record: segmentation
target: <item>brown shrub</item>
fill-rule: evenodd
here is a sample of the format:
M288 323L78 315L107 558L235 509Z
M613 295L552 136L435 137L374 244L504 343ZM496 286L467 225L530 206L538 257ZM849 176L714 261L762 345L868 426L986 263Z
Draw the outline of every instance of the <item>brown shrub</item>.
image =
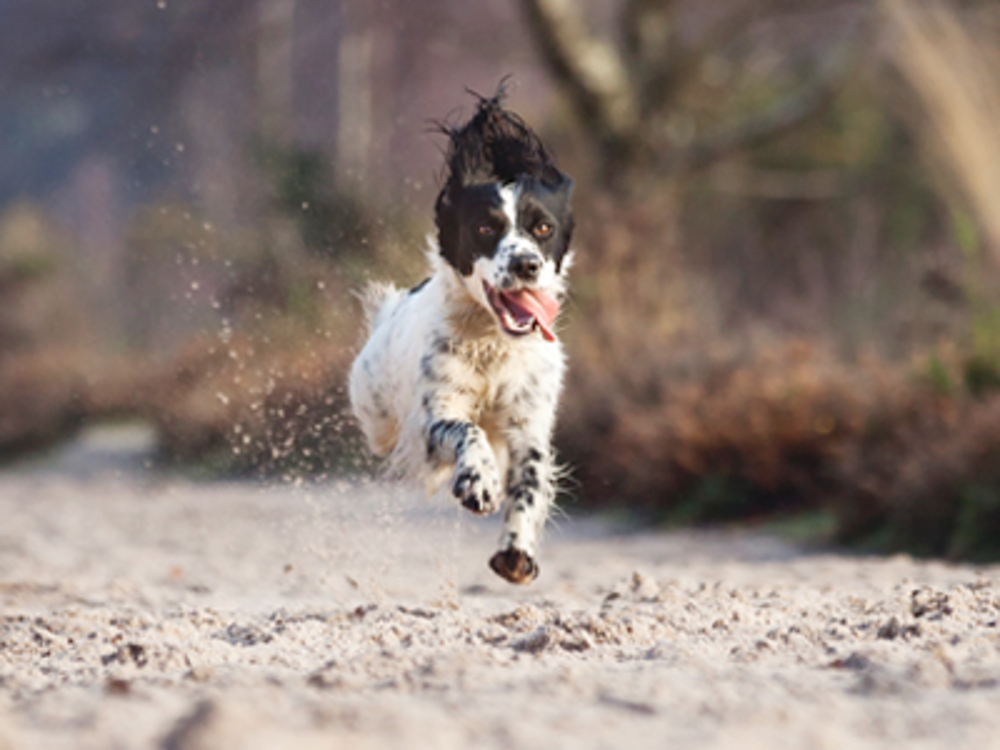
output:
M45 349L21 351L0 356L0 455L8 456L46 445L67 435L75 429L86 412L87 397L95 363L85 350L63 347L51 347Z
M835 517L837 541L924 554L993 559L1000 555L1000 414L1000 394L994 389L975 397L924 376L928 363L893 367L875 359L849 365L801 343L783 345L746 358L720 357L704 362L686 377L664 383L659 394L601 390L595 373L578 375L571 381L558 443L580 483L579 502L588 507L625 507L682 521L708 521L761 516L769 512L827 508ZM947 369L968 372L969 363L955 361Z
M568 411L558 442L587 490L586 503L622 502L660 510L676 509L698 483L712 477L723 477L740 485L755 498L747 513L758 513L788 503L816 502L815 489L826 481L829 470L864 427L866 421L890 387L892 377L871 365L867 371L850 370L806 345L797 342L745 358L714 358L683 378L665 383L655 399L640 400L621 393L614 408L591 407ZM566 401L574 401L574 390L593 387L576 381ZM592 434L595 429L603 434L600 441L574 439Z
M993 393L979 400L910 393L898 399L852 443L834 469L840 492L832 498L832 506L838 518L838 538L844 542L873 541L884 548L930 555L948 555L958 557L995 557L1000 551L1000 514L996 513L1000 488L1000 395Z
M199 464L215 472L250 473L260 476L318 474L341 468L358 460L358 434L347 414L345 375L350 353L320 337L312 341L297 341L295 346L274 346L247 336L235 336L231 341L203 340L190 344L166 363L134 366L131 376L107 382L97 408L105 413L128 412L151 419L159 431L161 451L167 460Z

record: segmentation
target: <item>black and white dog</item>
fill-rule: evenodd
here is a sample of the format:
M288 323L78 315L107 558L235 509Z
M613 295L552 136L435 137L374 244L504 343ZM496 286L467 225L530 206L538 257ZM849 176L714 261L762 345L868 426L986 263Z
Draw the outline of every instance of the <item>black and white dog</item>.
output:
M390 456L394 467L412 477L424 478L430 492L450 477L450 489L465 508L482 515L505 509L500 548L489 561L493 571L513 583L530 583L539 573L536 557L540 534L554 499L557 473L550 442L565 368L563 349L553 330L570 262L568 248L574 223L570 203L572 181L558 169L536 134L515 114L503 108L503 89L494 98L480 98L476 113L464 126L444 129L449 138L444 184L435 203L437 238L429 253L431 276L408 292L385 284L371 285L364 296L371 335L351 368L350 401L373 453Z

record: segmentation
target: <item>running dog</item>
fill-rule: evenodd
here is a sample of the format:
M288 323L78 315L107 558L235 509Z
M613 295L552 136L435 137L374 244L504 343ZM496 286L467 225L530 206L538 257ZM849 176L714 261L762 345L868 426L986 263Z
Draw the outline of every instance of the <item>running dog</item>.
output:
M572 180L558 169L537 135L517 115L503 108L503 88L493 98L480 98L474 116L461 127L442 127L448 138L443 186L435 202L436 241L431 240L430 276L411 290L402 290L388 284L372 284L363 295L370 337L352 366L349 389L352 406L372 452L390 457L391 465L408 476L423 479L431 491L446 481L457 501L477 515L504 510L503 532L490 568L511 583L529 583L538 576L537 551L541 532L555 498L557 473L551 442L565 367L564 352L554 329L571 259L569 245L574 223L571 207Z

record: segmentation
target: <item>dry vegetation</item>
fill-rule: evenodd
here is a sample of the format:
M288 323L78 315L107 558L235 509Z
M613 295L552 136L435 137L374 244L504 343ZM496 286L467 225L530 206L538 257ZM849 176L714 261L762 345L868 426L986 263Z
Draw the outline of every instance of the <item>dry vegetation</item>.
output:
M364 465L356 430L347 415L344 374L350 361L344 349L318 339L291 349L262 346L243 336L226 343L200 342L189 345L174 360L146 380L147 393L138 412L150 418L159 430L164 456L174 461L198 464L210 470L269 477L287 478L361 469ZM134 383L127 385L127 398L134 398Z
M805 344L789 344L749 358L723 357L665 385L662 394L644 403L632 395L571 411L562 426L560 443L581 484L578 501L600 508L634 507L648 516L682 523L764 518L770 514L825 510L833 514L835 539L844 543L954 557L996 558L1000 516L1000 393L991 390L978 399L961 392L944 392L926 365L904 368L874 361L846 364ZM574 390L592 393L591 386L576 382Z
M821 509L833 515L836 540L916 553L996 559L1000 526L1000 340L997 336L996 268L986 251L996 245L995 139L990 126L1000 95L985 71L997 48L997 14L987 6L884 4L853 33L876 40L858 52L867 75L846 74L806 112L782 101L717 128L730 137L695 139L670 163L683 173L640 202L632 197L588 213L574 339L577 361L558 442L579 479L578 501L595 507L632 507L676 521L715 521ZM791 108L804 115L791 129L787 120L764 139L759 123ZM672 104L694 120L709 117L690 88ZM650 77L635 74L635 61L616 82L625 100ZM542 27L540 34L563 55L572 56L574 43ZM701 159L723 140L725 161L695 163L682 152ZM587 91L588 76L564 65L571 87ZM628 167L650 185L647 154ZM559 4L536 1L541 17ZM853 28L842 16L831 28Z
M86 316L81 315L82 301L77 294L60 256L66 240L50 229L42 213L28 205L18 204L9 209L0 220L0 389L0 454L20 452L46 444L64 435L78 424L84 410L82 401L88 378L99 363L86 346L90 330Z

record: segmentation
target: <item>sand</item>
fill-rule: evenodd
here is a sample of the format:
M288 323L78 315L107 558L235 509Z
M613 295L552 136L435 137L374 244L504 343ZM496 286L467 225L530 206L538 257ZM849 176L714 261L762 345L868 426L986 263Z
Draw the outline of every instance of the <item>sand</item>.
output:
M0 474L0 748L480 748L737 748L1000 747L1000 568L807 553L774 539L743 532L626 533L598 520L560 519L547 535L537 583L514 588L486 568L498 525L400 488L332 482L306 486L200 483L143 471L140 457L118 454L112 438L91 435L56 459Z

